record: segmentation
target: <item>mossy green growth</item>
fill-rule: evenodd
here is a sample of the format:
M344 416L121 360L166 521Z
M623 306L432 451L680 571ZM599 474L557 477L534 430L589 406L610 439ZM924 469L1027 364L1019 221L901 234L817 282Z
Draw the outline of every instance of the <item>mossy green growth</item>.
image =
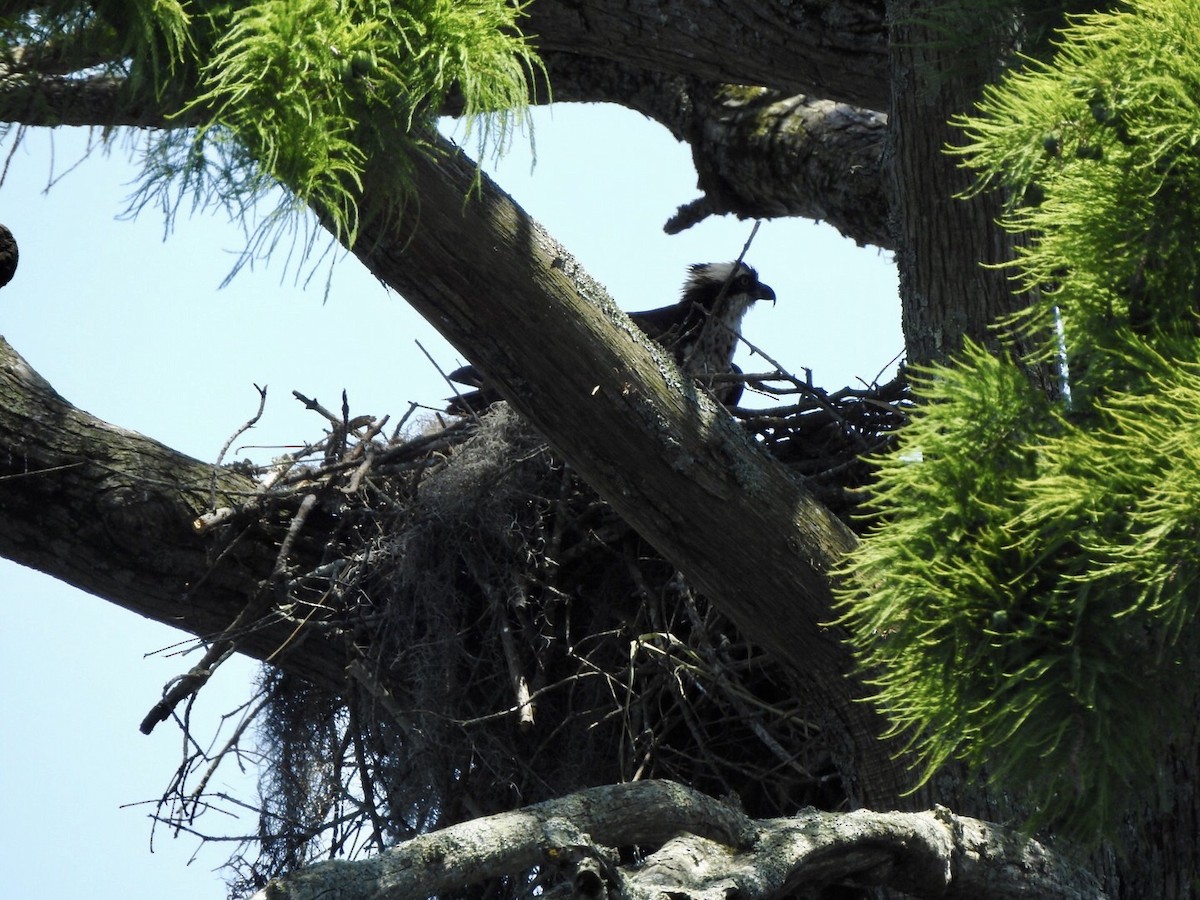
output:
M201 92L188 109L209 115L209 124L198 133L201 143L213 132L227 132L248 149L260 167L306 203L319 207L346 241L353 241L357 230L355 195L371 154L386 147L390 157L402 161L429 149L425 137L452 91L459 96L468 121L491 116L484 134L503 142L527 105L540 62L517 28L521 8L506 0L261 0L235 8L227 23L211 22L220 35L201 71ZM393 188L400 203L407 195L407 172L402 166L393 173Z
M968 346L952 364L919 372L914 387L920 403L895 452L880 461L873 529L844 567L841 616L880 706L914 753L926 777L951 760L963 760L1021 798L1036 823L1088 840L1112 833L1121 817L1144 799L1194 703L1200 567L1200 258L1194 247L1200 224L1200 6L1189 0L1134 0L1110 11L1072 18L1049 61L1030 61L988 89L976 113L958 120L969 142L959 153L978 176L977 190L1001 188L1011 200L1003 225L1023 236L1010 269L1032 305L1000 328L1034 350L1018 360ZM1027 379L1030 364L1062 362L1069 393L1049 401Z
M924 371L914 385L921 400L895 451L881 459L873 529L841 570L841 615L878 704L917 759L926 779L951 760L962 760L1024 799L1034 825L1049 824L1088 841L1111 832L1120 816L1155 777L1157 759L1170 746L1190 677L1200 560L1194 550L1200 523L1200 362L1156 361L1153 393L1113 395L1098 422L1075 426L1039 393L1016 362L970 345L952 365Z
M162 207L170 220L180 207L217 205L246 220L256 201L279 184L286 190L283 204L267 222L297 224L296 212L314 207L343 243L353 243L360 227L357 199L369 170L374 199L385 198L383 216L399 213L413 197L411 162L430 151L437 118L450 105L466 119L468 136L478 139L479 154L502 154L535 92L548 90L541 61L520 30L524 4L510 0L53 0L34 11L0 16L0 32L14 45L52 45L67 66L110 75L121 84L129 111L147 110L179 125L145 132L141 155L143 174L130 207L135 211L152 202ZM375 158L385 158L388 164L369 167Z

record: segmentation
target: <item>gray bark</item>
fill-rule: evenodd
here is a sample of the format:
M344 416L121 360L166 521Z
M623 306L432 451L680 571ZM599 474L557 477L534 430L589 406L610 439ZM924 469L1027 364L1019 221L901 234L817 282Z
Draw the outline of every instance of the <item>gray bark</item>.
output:
M895 254L900 279L902 320L908 364L945 362L959 350L966 338L991 346L999 344L993 324L1027 306L1028 299L1015 292L1009 270L1002 265L1014 257L1014 236L996 224L1003 211L1003 197L997 190L965 196L973 178L945 148L963 144L961 133L950 124L953 117L972 112L985 84L998 74L1003 50L996 35L1003 32L984 10L977 19L954 18L956 32L948 38L945 23L937 21L946 5L940 0L891 0L888 17L891 27L891 100L885 166ZM1037 373L1046 389L1053 390L1056 379L1050 372Z
M270 600L269 576L278 551L267 534L247 537L218 566L194 524L197 518L216 507L245 507L258 493L255 483L245 476L185 456L153 440L105 422L69 404L0 337L0 555L43 572L129 610L207 639L220 635L247 608ZM345 677L346 651L322 636L312 636L300 654L278 660L318 683L338 687ZM296 624L277 617L242 635L238 650L264 660L286 644Z
M326 861L271 882L253 900L313 900L334 895L344 900L400 900L443 893L540 866L560 877L547 879L548 896L617 896L634 900L708 900L736 896L745 900L769 900L844 882L895 888L912 897L951 900L1007 900L1032 896L1052 900L1103 900L1092 877L1034 840L940 808L920 813L879 813L862 810L842 815L807 809L788 819L752 820L733 807L669 782L650 781L593 789L509 813L483 818L415 838L366 861ZM613 849L635 845L657 849L639 866L621 866Z
M804 0L788 3L730 0L706 3L700 16L695 4L680 0L602 0L584 3L541 0L530 5L527 31L534 36L538 49L618 61L651 71L695 77L710 81L764 86L792 94L809 94L840 102L881 110L887 108L888 67L884 4L881 0Z

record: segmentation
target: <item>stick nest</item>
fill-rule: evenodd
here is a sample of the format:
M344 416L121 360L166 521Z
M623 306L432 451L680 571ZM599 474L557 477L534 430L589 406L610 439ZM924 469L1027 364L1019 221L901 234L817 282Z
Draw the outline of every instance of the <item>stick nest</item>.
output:
M348 680L339 691L315 686L281 668L264 667L257 695L235 718L234 735L214 751L194 741L159 808L159 821L198 833L198 813L237 804L258 811L258 829L241 837L230 891L238 895L321 855L361 856L433 828L555 797L588 786L653 777L675 779L716 796L737 797L753 817L788 816L803 806L838 809L847 799L811 711L801 707L777 663L739 637L735 628L629 527L504 403L477 419L431 419L420 434L383 436L384 421L329 412L301 397L329 422L325 437L262 472L252 517L282 544L268 615L294 619L298 641L307 633L338 636L346 646ZM807 387L796 404L763 411L734 411L745 427L848 522L871 475L863 456L886 449L908 402L902 382L829 394ZM222 759L252 752L260 757L260 800L254 803L206 792L209 777ZM214 512L209 531L217 553L241 531ZM283 565L284 558L309 560L305 571Z

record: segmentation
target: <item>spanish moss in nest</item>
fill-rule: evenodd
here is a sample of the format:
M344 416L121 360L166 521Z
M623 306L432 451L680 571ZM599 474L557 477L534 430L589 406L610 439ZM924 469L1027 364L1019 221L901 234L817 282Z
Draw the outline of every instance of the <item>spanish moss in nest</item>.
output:
M325 413L332 429L325 439L276 464L253 506L258 527L284 529L296 540L292 555L314 560L311 570L291 575L279 611L310 629L332 630L346 639L348 681L338 693L266 667L257 736L263 758L260 828L233 864L243 891L316 858L369 854L420 832L562 795L587 786L655 777L676 779L715 796L736 796L753 816L784 816L808 805L837 809L846 799L819 734L776 663L752 645L622 520L504 403L478 419L431 422L419 436L381 438L382 421ZM884 446L903 417L904 390L899 384L829 395L811 389L797 405L756 415L739 410L747 428L847 515L868 471L857 455ZM316 497L300 530L296 525L304 497Z
M261 677L269 699L259 720L259 744L266 752L267 763L261 774L260 791L262 802L258 835L260 845L258 865L268 871L291 871L306 862L312 845L343 801L339 750L346 723L340 700L329 692L316 689L297 677L265 666Z

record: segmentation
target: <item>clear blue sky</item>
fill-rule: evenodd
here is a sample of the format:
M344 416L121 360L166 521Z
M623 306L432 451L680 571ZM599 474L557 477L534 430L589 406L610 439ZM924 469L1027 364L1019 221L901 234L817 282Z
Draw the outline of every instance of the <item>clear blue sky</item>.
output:
M244 443L289 445L320 434L322 422L290 398L293 388L333 405L347 389L353 414L404 414L410 400L437 406L448 392L441 376L414 344L419 340L447 372L463 361L431 328L348 257L336 266L327 301L320 274L306 290L295 282L310 270L279 258L241 274L225 290L218 287L244 243L241 230L218 215L183 216L164 242L162 216L148 209L135 221L118 220L137 170L120 149L79 161L88 136L80 130L32 134L16 154L0 196L0 217L20 242L20 269L0 295L0 333L72 403L112 423L138 431L201 459L213 460L227 437L256 407L255 383L270 385L268 413ZM136 804L159 797L180 759L180 732L167 722L146 738L137 727L167 681L198 659L155 653L188 637L6 561L0 561L0 845L5 849L4 893L13 897L85 896L94 900L217 900L225 895L221 866L231 847L158 832L150 853L150 806ZM662 234L661 224L697 191L689 150L639 115L616 107L557 107L535 113L536 168L522 139L494 173L503 187L562 242L627 310L673 303L688 263L736 258L750 231L750 223L715 219L673 238ZM812 368L815 382L831 389L876 376L901 349L895 274L890 258L807 221L764 222L748 258L780 297L776 307L761 304L746 320L748 338L792 369ZM240 659L223 667L195 706L193 728L202 735L249 694L256 665ZM221 834L253 832L253 815L200 824ZM254 777L230 772L216 782L247 794ZM246 451L238 456L270 457L272 451Z

